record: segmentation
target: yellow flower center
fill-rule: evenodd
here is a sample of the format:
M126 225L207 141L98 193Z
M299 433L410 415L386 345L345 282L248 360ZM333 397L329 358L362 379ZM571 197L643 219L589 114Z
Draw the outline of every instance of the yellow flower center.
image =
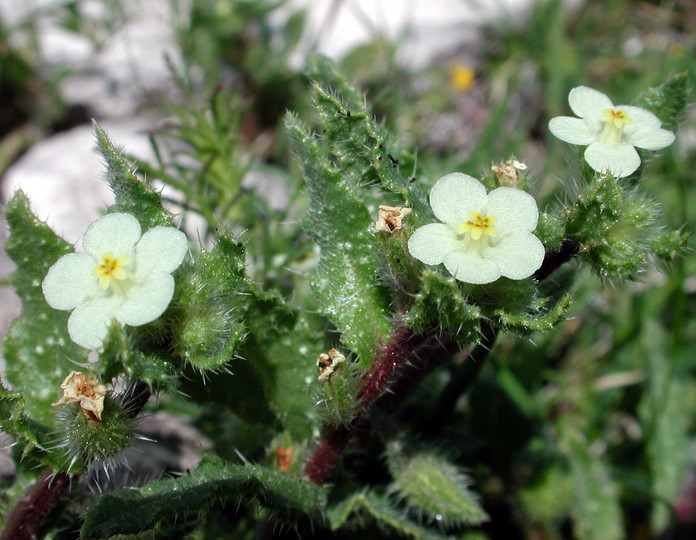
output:
M127 279L129 275L126 268L130 261L130 257L123 255L115 257L110 251L102 256L102 263L95 266L92 271L93 275L98 277L99 286L103 289L107 289L110 285L114 285L111 280L123 281Z
M497 219L493 216L488 216L484 217L480 212L475 211L470 214L470 220L463 222L457 226L456 231L459 234L469 233L471 239L477 241L486 236L490 237L494 237L498 234L493 225Z
M605 109L602 114L602 120L604 123L604 127L599 137L600 142L608 146L615 146L621 143L623 131L624 127L633 123L633 121L624 110Z

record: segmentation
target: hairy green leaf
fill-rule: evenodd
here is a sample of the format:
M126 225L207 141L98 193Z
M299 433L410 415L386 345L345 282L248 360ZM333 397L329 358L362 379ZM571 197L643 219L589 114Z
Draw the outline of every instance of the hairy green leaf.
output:
M71 341L67 329L68 312L55 310L46 303L42 291L41 284L49 268L63 255L73 251L72 246L57 236L47 225L36 218L31 212L28 199L21 191L17 191L4 210L10 229L6 250L17 266L10 279L22 303L22 313L12 323L5 337L4 354L7 363L6 378L23 397L26 405L26 414L37 421L49 425L54 424L54 411L49 405L61 396L60 384L68 373L75 367L74 362L83 362L86 358L86 351Z
M244 268L244 251L241 244L234 240L228 233L220 232L215 249L201 253L193 265L184 270L178 277L179 287L173 305L173 344L175 351L195 368L202 371L220 368L230 360L245 337L246 329L244 318L248 297Z
M429 520L438 521L446 525L477 525L489 519L479 502L477 496L469 488L471 481L462 470L442 457L430 452L411 453L402 449L399 443L387 454L387 463L394 479L389 491L405 499L408 505L427 516Z
M318 373L315 365L316 359L321 350L323 340L308 328L305 319L289 309L278 295L252 290L252 301L247 317L250 334L247 342L240 352L242 356L252 362L264 385L266 392L265 399L285 429L298 441L310 436L312 428L311 418L315 416L315 394L310 391L310 385L315 382Z
M325 151L314 137L310 136L294 117L288 116L286 124L303 167L311 202L305 225L308 232L321 248L321 264L311 281L314 293L319 302L319 309L331 320L342 334L342 341L357 353L363 363L369 364L379 343L387 340L391 330L388 298L379 281L375 242L371 232L372 220L354 185L349 181L329 163Z
M605 464L601 458L592 454L586 442L578 440L569 440L570 452L569 456L572 472L575 482L575 510L573 514L576 535L579 540L594 540L600 538L604 540L620 540L625 537L624 532L622 514L618 499L617 487L609 475Z
M139 489L125 489L102 495L86 514L80 538L89 539L109 538L117 534L133 534L150 529L163 520L180 518L196 519L199 512L214 504L236 503L253 500L275 512L280 520L291 521L303 516L317 516L325 504L325 495L321 488L307 480L260 466L228 464L217 458L207 457L189 474L178 478L155 481Z
M158 225L171 226L172 215L162 207L160 194L136 177L131 166L120 151L114 146L103 129L95 122L94 127L97 140L97 148L107 165L106 179L115 196L115 203L109 207L108 212L124 212L134 215L139 221L144 231Z
M665 129L675 131L680 116L686 108L689 88L689 76L687 72L682 72L675 75L659 87L647 89L637 100L637 105L646 109L654 113L662 122Z
M400 511L391 506L390 502L387 498L368 491L353 495L330 509L328 513L331 526L333 530L340 530L344 527L349 528L355 528L360 519L365 517L376 522L380 526L398 534L416 540L443 540L443 536L412 521Z
M665 503L674 501L683 482L688 460L689 436L689 428L694 411L693 397L687 400L685 377L675 372L667 355L668 347L664 329L655 319L646 319L643 324L640 347L636 347L636 353L643 357L646 365L646 391L639 409L640 419L645 431L647 443L647 455L653 494L655 499L651 520L655 532L661 532L671 521L671 510Z

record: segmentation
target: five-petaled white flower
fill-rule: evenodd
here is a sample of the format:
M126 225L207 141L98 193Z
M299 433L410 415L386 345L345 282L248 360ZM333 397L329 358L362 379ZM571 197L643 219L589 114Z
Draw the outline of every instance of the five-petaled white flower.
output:
M640 158L634 147L652 150L661 149L671 144L675 138L674 134L661 128L661 121L652 113L639 107L624 105L614 106L606 95L596 90L582 86L570 90L569 103L572 110L579 118L560 116L550 120L549 129L558 138L569 143L579 145L587 145L584 156L589 165L598 172L608 172L617 177L625 177L634 172L640 164Z
M438 180L430 192L430 203L436 217L444 223L434 223L418 228L408 241L408 248L412 256L429 265L444 264L448 271L458 280L469 283L482 284L493 282L502 276L516 280L529 277L541 266L545 252L543 245L532 233L537 226L538 212L536 202L530 194L516 188L500 187L487 194L485 188L478 180L462 173L452 173Z
M171 227L157 226L142 234L138 219L128 213L111 213L93 222L84 233L82 243L85 253L71 253L60 258L49 270L42 284L45 299L51 307L61 310L73 310L68 321L68 331L74 343L89 349L99 349L113 319L124 325L139 326L153 321L162 314L172 299L174 288L174 280L171 274L181 263L187 251L187 240L184 233Z

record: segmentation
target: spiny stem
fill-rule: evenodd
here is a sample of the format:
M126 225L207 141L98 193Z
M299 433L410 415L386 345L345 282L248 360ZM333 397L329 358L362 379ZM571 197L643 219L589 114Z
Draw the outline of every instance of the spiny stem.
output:
M305 467L304 474L319 485L324 484L354 433L364 424L368 412L376 400L383 396L388 387L398 389L393 398L385 400L388 408L393 408L394 404L410 393L407 389L412 389L429 373L449 358L449 347L444 344L440 347L442 354L414 361L413 365L408 365L414 351L432 336L428 334L415 334L409 327L397 327L387 344L379 349L372 367L363 377L358 394L361 404L360 413L346 426L330 429L325 428ZM459 371L442 393L438 402L438 411L451 411L459 396L471 386L479 374L499 332L499 328L485 319L481 325L481 340L467 356ZM547 251L542 265L533 276L538 282L544 280L558 268L578 254L580 247L575 239L566 238L558 252ZM448 414L438 420L442 423Z
M569 261L579 253L580 245L577 240L571 238L567 238L562 241L559 251L546 251L544 260L541 266L532 276L538 281L542 281L546 278L563 264Z
M41 474L37 482L30 486L20 499L5 523L5 528L0 536L0 540L30 540L35 537L46 516L54 507L70 487L71 477L67 473L54 471L47 467Z
M319 441L313 451L305 467L304 474L317 484L322 485L338 460L341 456L353 433L364 420L370 407L386 390L394 378L398 370L403 367L416 348L422 344L425 336L414 333L412 329L402 326L395 329L388 343L378 348L372 368L363 377L358 394L361 404L360 412L354 420L348 425L333 429L325 429Z

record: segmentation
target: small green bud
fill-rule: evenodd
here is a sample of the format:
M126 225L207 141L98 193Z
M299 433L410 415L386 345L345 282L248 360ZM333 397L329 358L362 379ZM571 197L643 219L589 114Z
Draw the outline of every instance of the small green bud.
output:
M134 420L123 400L112 395L107 387L93 378L89 378L78 372L71 372L60 387L65 391L63 397L52 406L61 407L57 417L57 422L60 426L60 442L55 448L63 450L69 460L66 466L69 473L83 470L94 460L106 462L116 459L119 453L129 446L129 442L133 436Z
M360 381L361 373L356 364L346 359L344 355L332 348L328 353L322 353L317 360L317 366L320 372L318 379L322 382L322 396L319 413L324 425L332 427L337 427L346 425L355 417L359 410L360 403L357 397Z

